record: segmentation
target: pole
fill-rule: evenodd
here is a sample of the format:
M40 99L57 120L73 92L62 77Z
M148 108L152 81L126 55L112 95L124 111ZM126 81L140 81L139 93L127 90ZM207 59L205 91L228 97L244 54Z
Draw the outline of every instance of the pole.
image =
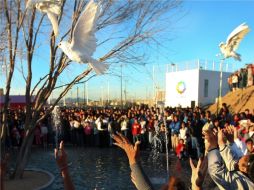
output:
M63 105L66 106L66 96L64 96L63 99ZM62 87L63 92L64 91L64 87Z
M86 82L84 82L84 87L83 85L84 89L83 99L84 101L84 106L86 103Z
M123 79L122 69L123 65L121 63L121 84L120 89L121 87L121 94L120 92L121 96L121 107L123 110L123 101L122 88L122 77Z
M77 93L76 102L76 106L79 106L79 87L77 87Z
M126 106L127 99L127 95L126 86L127 80L125 80L125 87L124 94L125 98L124 96L124 102Z
M72 95L72 89L70 92L70 98L71 106L73 104L72 99L73 98Z
M146 102L148 98L148 87L146 85Z
M155 68L153 64L153 100L155 104Z
M103 86L101 86L101 104L103 107L103 100L104 102L103 98L104 100L103 93Z
M165 137L166 145L165 143L166 149L166 164L167 176L167 180L169 177L169 158L168 143L168 131L167 127L166 118L165 117L163 118L165 129L166 129L165 132Z
M219 91L219 101L218 99L219 103L219 107L223 106L222 105L222 99L221 101L222 95L222 83L223 71L222 71L224 59L221 59L220 66L220 76Z
M107 88L107 103L109 106L109 81L108 79Z
M89 101L88 94L89 96L88 87L88 82L85 83L86 87L86 104L88 107Z

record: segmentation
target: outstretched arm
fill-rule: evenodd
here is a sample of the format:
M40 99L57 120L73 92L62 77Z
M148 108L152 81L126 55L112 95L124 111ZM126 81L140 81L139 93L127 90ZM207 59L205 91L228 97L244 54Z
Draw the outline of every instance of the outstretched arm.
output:
M64 190L74 190L75 188L72 182L71 178L69 174L68 167L67 159L67 155L64 149L63 141L61 141L59 149L55 149L55 156L57 164L60 170L61 174L63 178L64 184Z
M191 182L192 186L192 190L202 190L202 185L204 181L205 177L207 173L208 165L208 160L206 155L203 159L199 158L199 160L196 167L195 167L191 158L190 159L190 164L192 171Z
M152 190L153 188L150 181L142 169L142 168L139 163L138 165L139 151L139 146L140 142L138 140L133 147L133 145L132 145L126 137L119 133L116 134L111 137L117 142L113 143L117 146L118 146L123 149L126 153L129 160L129 162L131 170L131 177L132 181L138 190Z
M220 153L223 159L225 164L228 171L232 171L236 170L236 165L239 159L238 152L239 149L236 146L234 142L234 127L232 126L227 126L227 127L222 130L223 129L219 129L218 132L218 142L220 150ZM227 145L227 140L231 145L232 146Z
M205 139L205 147L207 152L208 162L208 170L210 175L213 180L217 185L220 189L230 189L230 185L229 178L230 175L226 168L224 164L218 148L218 144L220 145L223 142L220 142L218 143L218 139L224 139L220 136L223 135L220 130L219 132L211 130L208 130L203 132Z

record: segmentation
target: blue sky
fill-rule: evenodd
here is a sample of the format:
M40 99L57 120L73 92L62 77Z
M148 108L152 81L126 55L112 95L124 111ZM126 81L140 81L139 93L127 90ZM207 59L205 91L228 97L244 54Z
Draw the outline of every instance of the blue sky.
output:
M160 36L171 40L164 40L162 46L154 46L148 51L149 59L146 66L139 66L133 67L126 65L123 68L123 86L126 86L127 94L127 99L136 98L152 97L153 81L161 89L165 89L165 80L166 64L177 63L179 68L184 67L183 62L197 60L197 59L206 60L211 63L214 59L218 65L219 58L215 56L219 51L218 44L223 41L225 42L230 32L241 23L246 22L249 26L251 31L242 41L237 51L242 55L242 62L236 62L231 58L227 60L229 69L234 70L244 66L247 63L254 62L254 31L251 30L254 28L254 1L209 1L205 0L201 1L184 1L181 10L173 14L172 22L170 29ZM89 97L93 99L100 99L103 93L103 98L107 100L107 89L109 83L110 94L110 98L120 98L120 77L109 75L95 77L88 82ZM46 56L47 50L43 50L35 58L37 63L35 67L35 72L34 79L38 78L41 73L45 72L41 65ZM20 76L16 73L13 83L12 94L21 94L24 92L22 82L20 82ZM70 78L84 67L74 63L61 81L65 81L65 78ZM76 86L67 95L69 98L71 96L76 97ZM83 85L79 85L80 97L83 97ZM109 68L112 70L116 70L119 75L120 67L118 68ZM153 80L153 65L154 71L155 80ZM58 93L54 92L53 97ZM40 54L44 52L44 57Z

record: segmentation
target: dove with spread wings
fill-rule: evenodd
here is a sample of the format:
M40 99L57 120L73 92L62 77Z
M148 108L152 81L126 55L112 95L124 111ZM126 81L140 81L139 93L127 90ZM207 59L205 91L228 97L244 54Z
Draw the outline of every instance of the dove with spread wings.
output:
M102 74L108 69L108 65L100 62L93 58L92 59L92 55L96 49L96 39L95 35L96 27L96 23L99 15L100 9L100 5L92 0L86 5L86 6L84 10L81 14L75 26L72 34L72 38L71 42L63 41L59 43L59 46L62 50L68 57L70 59L73 61L80 63L88 63L89 66L95 71L97 75Z
M52 25L55 36L57 36L59 32L58 29L58 22L57 18L60 14L61 12L62 0L28 0L27 4L26 5L26 9L31 9L35 6L40 12L47 14L48 17Z
M225 56L223 57L226 58L232 57L236 60L241 61L241 55L235 52L239 45L239 44L247 33L250 31L249 27L244 23L240 25L231 32L227 39L226 43L225 45L222 41L219 45L221 53Z

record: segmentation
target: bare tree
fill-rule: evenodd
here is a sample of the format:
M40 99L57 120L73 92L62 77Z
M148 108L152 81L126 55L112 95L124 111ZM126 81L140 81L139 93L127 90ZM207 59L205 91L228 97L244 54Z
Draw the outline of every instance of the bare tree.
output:
M26 107L25 136L18 154L15 170L13 174L13 178L22 178L23 171L28 161L33 140L35 127L38 123L47 117L62 98L74 85L79 83L91 73L92 69L88 68L75 77L65 85L53 104L42 116L40 113L46 105L48 99L52 92L57 86L58 80L71 63L70 61L57 46L58 42L65 39L70 40L72 37L72 30L87 2L84 0L69 1L63 0L62 13L59 17L58 20L61 31L64 31L62 36L56 39L52 31L51 33L48 46L50 51L48 72L45 76L41 76L40 80L34 85L32 85L33 77L33 71L32 66L34 62L33 58L37 50L36 46L40 43L39 36L45 36L45 32L42 31L49 27L43 25L47 22L44 15L37 13L36 9L29 11L24 11L25 4L22 4L20 0L14 2L16 6L9 4L14 1L1 0L5 2L3 9L5 13L6 31L8 31L8 37L9 45L7 48L9 56L8 60L10 67L6 89L6 93L10 91L12 76L16 59L16 55L21 34L25 45L26 59L26 70L23 74L25 78L26 86ZM98 44L99 47L109 48L108 44L114 44L113 48L108 51L102 56L98 60L102 62L106 61L110 64L133 63L142 63L143 53L139 54L134 49L139 47L139 45L149 45L149 43L155 42L155 38L165 29L165 25L160 25L159 20L167 15L168 12L180 6L180 0L139 0L133 1L125 0L121 1L115 0L101 0L102 10L97 27L98 34L103 34ZM71 20L70 28L65 31L61 24L64 24L66 29L66 23L70 23ZM16 30L13 43L13 27ZM3 113L7 113L8 106L6 106ZM8 95L5 103L8 104ZM31 102L34 95L34 103ZM16 18L14 24L12 19Z
M20 5L20 1L19 1L14 5L18 8L15 10L12 9L13 5L13 1L2 0L1 5L1 15L6 19L3 19L1 25L2 23L3 28L1 28L1 50L0 50L5 62L7 58L9 62L8 67L9 68L5 67L8 71L6 77L5 98L2 117L1 138L1 142L4 142L7 126L7 113L9 101L9 97L14 69L15 64L16 60L16 55L18 48L19 37L19 33L20 31L22 18ZM7 35L5 35L5 32L7 32Z

